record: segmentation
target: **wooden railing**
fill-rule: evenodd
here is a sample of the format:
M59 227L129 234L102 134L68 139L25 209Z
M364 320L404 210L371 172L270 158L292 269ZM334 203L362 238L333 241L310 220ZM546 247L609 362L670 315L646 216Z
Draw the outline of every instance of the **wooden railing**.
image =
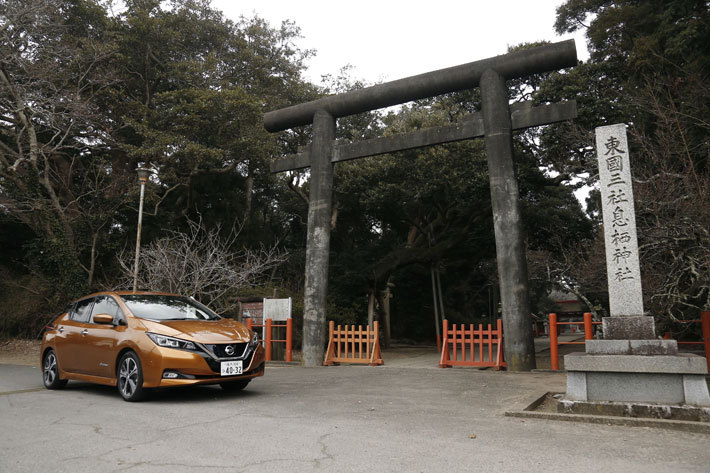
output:
M324 362L324 366L334 365L340 363L350 363L367 364L371 366L379 365L383 364L379 341L379 323L375 320L373 329L369 326L345 326L343 329L339 324L336 329L334 322L330 320L329 325L329 339L328 346Z
M444 368L455 366L491 367L498 369L506 367L503 357L502 321L498 318L495 330L490 323L485 330L480 323L477 331L472 323L467 326L453 324L451 329L446 318L443 322L443 343L439 367Z

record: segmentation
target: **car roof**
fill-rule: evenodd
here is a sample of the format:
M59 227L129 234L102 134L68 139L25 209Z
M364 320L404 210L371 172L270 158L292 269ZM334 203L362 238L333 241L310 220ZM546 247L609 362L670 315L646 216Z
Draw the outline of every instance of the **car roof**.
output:
M123 296L124 295L156 295L167 296L186 297L179 294L169 293L165 292L145 291L136 291L122 290L120 291L103 291L97 292L75 299L76 301L85 299L91 297L95 297L105 295Z

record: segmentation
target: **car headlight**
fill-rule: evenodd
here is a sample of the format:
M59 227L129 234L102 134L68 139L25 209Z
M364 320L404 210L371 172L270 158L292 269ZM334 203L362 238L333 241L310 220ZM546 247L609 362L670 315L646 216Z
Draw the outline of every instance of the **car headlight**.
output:
M192 351L197 351L197 347L193 342L176 338L171 337L159 334L147 332L148 337L157 345L162 347L166 347L185 350Z
M249 346L252 348L256 347L259 343L259 337L257 332L254 332L253 331L251 340L249 342Z

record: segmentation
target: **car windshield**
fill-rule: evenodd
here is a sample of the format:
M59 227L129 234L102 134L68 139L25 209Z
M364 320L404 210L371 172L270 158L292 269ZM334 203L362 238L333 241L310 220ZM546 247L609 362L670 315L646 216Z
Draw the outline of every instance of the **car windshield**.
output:
M216 314L206 307L193 299L181 296L165 295L134 294L120 296L123 300L133 315L137 317L156 321L177 320L216 320L221 318Z

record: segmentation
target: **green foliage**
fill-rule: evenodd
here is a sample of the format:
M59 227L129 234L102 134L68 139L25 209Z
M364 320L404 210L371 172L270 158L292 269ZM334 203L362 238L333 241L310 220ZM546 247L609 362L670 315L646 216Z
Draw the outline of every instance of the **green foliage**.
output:
M705 118L710 112L710 97L706 86L710 63L710 9L705 1L688 0L639 2L630 0L604 1L570 0L559 7L556 25L558 33L586 29L591 58L588 62L543 84L538 99L546 101L565 96L577 99L580 115L573 126L553 127L542 137L541 146L549 151L556 169L563 173L586 171L590 183L596 180L596 162L592 147L594 127L624 121L629 127L636 210L646 308L661 318L696 318L699 310L710 308L710 251L708 201L710 185L708 133L710 129ZM595 274L603 271L603 260L595 266L580 262L575 266L586 269L585 273L574 271L569 275L588 291L598 291L605 278ZM588 209L599 221L599 196L594 192ZM592 252L578 255L589 262L602 247L599 241L592 243Z
M305 60L314 53L294 46L301 30L290 21L274 27L258 17L229 21L206 0L128 0L123 14L109 17L102 3L83 0L32 0L0 3L2 94L0 98L0 239L3 288L14 292L12 281L25 281L33 300L15 314L1 313L2 322L31 313L40 321L40 300L53 307L89 290L115 286L118 272L116 254L135 245L138 187L134 169L141 163L157 170L147 187L142 239L144 245L186 228L199 213L207 229L243 227L235 246L255 249L277 245L290 253L290 259L270 275L267 287L249 289L251 295L293 295L297 334L302 320L302 294L306 239L308 172L274 176L268 171L271 157L293 153L310 142L310 126L269 135L262 127L263 112L368 85L350 77L347 67L318 87L301 79ZM595 126L626 121L630 127L645 285L652 310L679 315L708 305L708 207L708 77L710 29L707 1L570 0L559 6L556 27L561 33L586 28L592 59L563 73L543 74L509 83L511 101L533 100L540 103L577 99L579 117L576 121L524 131L515 136L516 165L530 261L534 311L546 310L545 292L554 284L570 284L599 298L605 281L600 256L598 194L592 192L586 216L571 192L596 180L596 161L591 143ZM336 166L328 314L339 323L364 323L369 295L393 283L392 320L394 337L432 340L431 267L440 268L447 316L457 322L488 322L497 303L497 274L486 159L481 139L350 162ZM366 113L338 120L337 139L354 141L450 124L481 108L478 89L418 101L394 111ZM536 46L522 43L511 50Z
M316 88L300 79L304 59L312 53L295 48L292 41L301 33L289 21L274 29L259 17L232 23L211 7L209 1L178 0L171 2L129 1L123 14L111 18L101 3L79 0L32 0L0 4L1 62L3 74L0 99L0 206L7 215L2 224L19 225L18 238L1 261L21 273L32 272L64 301L96 288L115 287L119 271L115 254L134 245L138 188L134 170L139 163L155 167L158 172L147 187L143 239L145 244L164 235L166 229L185 229L188 217L201 212L210 228L231 228L236 221L243 225L241 244L258 248L260 244L272 245L280 239L284 227L272 210L280 192L268 170L268 158L290 142L290 137L271 138L263 129L261 117L263 110L314 96Z

